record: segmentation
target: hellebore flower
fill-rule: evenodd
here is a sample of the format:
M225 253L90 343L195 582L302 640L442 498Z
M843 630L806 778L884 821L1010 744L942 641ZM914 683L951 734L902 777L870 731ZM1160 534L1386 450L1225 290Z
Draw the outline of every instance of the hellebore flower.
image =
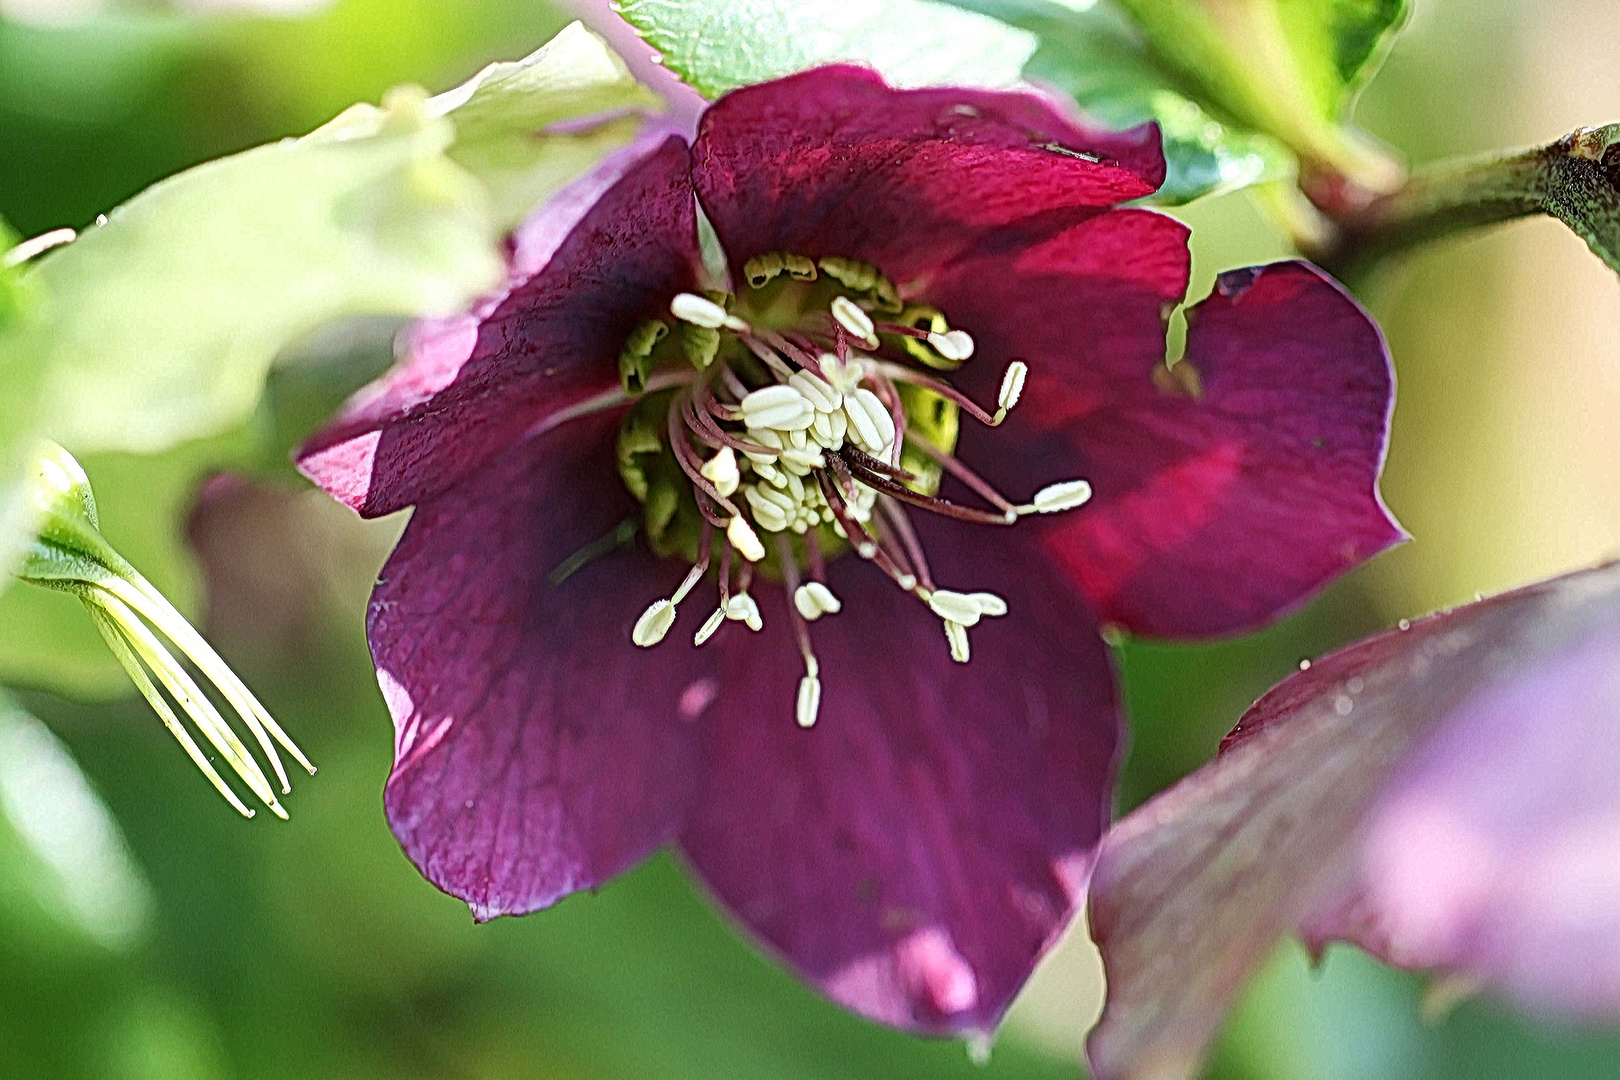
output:
M1229 735L1217 760L1126 817L1106 837L1092 884L1091 924L1108 968L1109 1002L1088 1047L1100 1080L1189 1078L1230 997L1281 934L1296 927L1317 954L1332 940L1353 941L1394 965L1439 972L1442 995L1489 986L1534 1012L1577 1018L1620 1018L1620 726L1620 565L1611 563L1407 624L1315 662L1259 699Z
M1094 133L1036 95L955 89L896 92L867 70L833 66L738 91L707 109L692 146L673 138L628 156L551 204L514 236L511 286L465 319L418 332L404 361L301 453L305 472L366 516L417 506L373 596L367 632L398 735L387 814L410 859L481 918L535 910L617 874L672 841L729 911L836 1001L886 1023L934 1031L988 1030L1073 912L1108 810L1122 720L1101 621L1153 634L1209 634L1255 625L1399 537L1375 495L1392 385L1378 330L1331 281L1300 263L1232 275L1198 312L1183 365L1164 366L1164 321L1188 283L1185 227L1153 212L1114 207L1151 192L1165 173L1155 129Z

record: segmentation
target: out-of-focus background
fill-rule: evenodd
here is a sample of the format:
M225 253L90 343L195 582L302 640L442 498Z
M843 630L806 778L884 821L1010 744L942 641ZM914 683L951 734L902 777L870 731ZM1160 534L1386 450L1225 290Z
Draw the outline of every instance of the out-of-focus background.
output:
M219 488L188 530L211 561L208 630L323 770L291 797L292 823L239 820L198 776L143 704L85 705L26 690L17 697L37 718L0 708L0 1077L189 1080L220 1078L728 1078L1081 1077L1077 1048L1100 1003L1099 967L1077 933L1040 970L983 1066L959 1043L922 1041L876 1029L824 1003L742 942L665 856L601 891L535 916L480 926L410 869L384 824L380 795L391 757L390 728L367 660L361 620L365 591L399 523L361 524L284 473L279 489ZM1396 620L1620 553L1620 285L1574 235L1548 219L1434 246L1362 284L1396 355L1401 389L1384 493L1414 537L1272 631L1241 641L1192 647L1129 643L1121 653L1136 730L1122 797L1126 809L1207 759L1245 704L1304 659ZM0 0L0 212L23 236L86 222L155 180L200 160L313 127L343 107L406 80L445 89L489 61L527 54L567 20L538 0L189 0L171 5L71 0ZM1210 1072L1228 1079L1607 1078L1620 1074L1620 1034L1542 1027L1485 1001L1425 1012L1423 983L1337 949L1315 970L1292 944L1281 949L1232 1015ZM1359 123L1415 160L1538 141L1620 116L1620 7L1611 0L1416 0L1414 19L1358 108ZM139 564L159 508L188 500L190 486L128 457L90 460L108 536ZM1196 296L1219 270L1290 254L1242 192L1179 210L1195 226ZM308 428L311 410L386 361L381 335L360 335L354 348L283 389L284 423ZM172 566L165 588L194 594L195 568Z

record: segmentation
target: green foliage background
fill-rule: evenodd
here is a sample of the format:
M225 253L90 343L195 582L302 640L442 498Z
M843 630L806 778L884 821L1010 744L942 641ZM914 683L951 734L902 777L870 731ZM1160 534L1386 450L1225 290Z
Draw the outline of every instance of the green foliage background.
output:
M920 1041L867 1026L824 1003L742 942L667 858L546 914L475 928L461 905L434 892L405 862L383 823L380 794L392 743L360 631L363 596L398 523L368 527L298 486L282 464L287 446L386 360L387 333L376 331L327 348L322 364L279 372L240 444L186 448L157 465L131 454L86 458L111 540L179 601L197 601L197 568L176 552L177 517L197 475L224 462L246 463L281 486L193 529L227 552L206 617L216 642L323 770L298 784L289 825L231 815L139 702L81 705L26 686L48 677L58 631L0 607L0 632L34 651L0 651L0 680L17 687L0 733L25 767L0 770L0 1076L47 1080L209 1080L231 1078L857 1078L1079 1078L1078 1042L1097 1005L1083 943L1071 941L1034 983L984 1067L959 1044ZM1620 522L1615 469L1585 436L1620 414L1620 403L1545 390L1593 372L1581 359L1620 339L1613 318L1585 313L1583 298L1616 311L1613 277L1555 224L1429 251L1368 293L1395 346L1403 385L1386 494L1419 540L1359 573L1303 613L1250 640L1194 647L1128 644L1121 656L1137 727L1122 800L1129 806L1205 760L1243 705L1300 661L1397 618L1586 562L1612 547ZM311 16L289 19L181 17L158 6L111 7L72 27L46 27L0 17L0 212L22 236L87 222L154 181L200 161L313 127L407 79L442 90L491 61L528 54L567 20L536 0L344 0ZM1338 950L1313 975L1293 947L1283 949L1232 1019L1211 1072L1225 1080L1605 1079L1620 1071L1620 1038L1550 1029L1476 1002L1429 1026L1418 1019L1421 984ZM1419 0L1417 19L1360 105L1360 122L1417 160L1541 139L1608 116L1570 115L1549 98L1545 26L1581 25L1594 55L1620 48L1620 26L1600 0ZM1192 204L1199 292L1218 270L1288 254L1288 245L1238 192ZM1101 63L1137 64L1128 35L1053 50L1054 29L1030 69L1078 94ZM1188 117L1187 161L1206 171L1184 194L1221 186L1234 152L1216 117ZM126 898L131 926L111 938L72 902L82 889ZM1122 95L1093 107L1119 123L1192 103ZM960 5L1038 28L1059 6L977 0ZM57 672L87 689L117 689L101 668ZM1117 12L1077 4L1081 16L1120 28ZM1566 308L1525 314L1536 288ZM1559 423L1553 458L1532 450ZM1582 107L1620 109L1620 92ZM1585 328L1554 336L1553 320Z

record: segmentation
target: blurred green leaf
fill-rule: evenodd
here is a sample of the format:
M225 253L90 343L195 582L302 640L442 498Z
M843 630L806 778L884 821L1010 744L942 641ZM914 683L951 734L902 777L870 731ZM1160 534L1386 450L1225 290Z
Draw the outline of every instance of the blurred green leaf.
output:
M958 6L986 14L1036 34L1041 43L1023 72L1072 96L1088 115L1109 127L1124 128L1151 121L1160 124L1168 168L1166 181L1152 201L1175 206L1206 195L1292 175L1295 165L1289 152L1271 138L1219 121L1177 88L1181 81L1151 53L1139 32L1114 8L1100 4L1078 7L1053 0L951 0Z
M497 281L501 270L487 195L473 177L444 155L455 135L450 121L425 113L422 98L401 94L363 118L352 112L303 139L259 148L204 165L164 181L113 212L106 224L88 230L72 245L43 258L30 276L42 290L41 317L6 349L39 357L48 369L41 427L81 452L116 450L150 452L240 424L252 411L272 359L281 346L336 318L369 313L448 314Z
M1399 170L1387 155L1343 124L1357 93L1381 63L1408 12L1406 0L1116 0L1135 20L1158 56L1205 102L1250 128L1274 136L1311 165L1326 168L1373 192L1387 190L1399 180Z
M897 85L959 84L997 86L1013 83L1037 45L1032 35L1000 22L932 0L867 0L857 5L834 0L618 0L617 9L663 56L663 63L702 94L712 99L730 90L774 79L824 63L846 61L869 65Z
M521 61L492 64L461 86L429 101L429 112L451 116L458 135L449 155L479 178L491 192L496 218L505 229L516 225L542 200L597 161L607 151L628 140L641 118L631 110L656 106L657 98L638 84L620 59L579 23L571 24L540 50ZM603 120L579 132L547 130L549 126L595 114Z
M24 281L22 267L8 264L4 256L12 249L18 237L0 219L0 390L0 490L0 568L11 566L31 527L31 513L24 504L22 477L32 439L33 417L39 390L41 366L39 356L21 351L7 351L5 341L21 334L25 322L32 318L35 307L33 289ZM0 593L4 592L10 577L0 576Z

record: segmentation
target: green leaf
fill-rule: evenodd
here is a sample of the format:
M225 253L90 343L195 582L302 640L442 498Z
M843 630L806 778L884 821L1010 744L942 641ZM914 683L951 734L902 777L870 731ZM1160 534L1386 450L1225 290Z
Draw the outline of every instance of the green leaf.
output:
M444 155L455 134L450 121L426 114L421 96L397 94L386 109L364 117L349 114L301 140L258 148L190 170L148 189L67 247L44 258L30 276L43 294L40 318L8 349L41 357L49 369L41 427L80 452L115 450L150 452L234 426L251 414L272 359L282 346L335 319L365 314L449 314L498 281L501 267L487 195L474 178Z
M1068 93L1093 120L1118 129L1151 121L1160 123L1168 169L1165 183L1151 201L1179 205L1205 195L1293 175L1294 163L1286 149L1270 138L1218 120L1177 88L1179 80L1147 47L1140 34L1115 8L1100 4L1078 8L1051 0L952 0L960 6L986 14L1036 34L1040 44L1024 73Z
M619 58L577 21L532 55L520 61L491 64L463 85L430 100L427 111L450 116L458 134L449 156L477 176L491 192L497 219L505 229L512 227L555 190L594 164L603 154L628 140L642 118L633 110L656 107L657 97L639 85ZM547 131L548 126L597 115L604 121L580 131Z
M19 333L35 311L34 292L24 279L21 266L9 265L4 255L12 249L17 238L4 221L0 219L0 568L10 566L30 533L32 517L23 497L22 476L32 444L33 418L39 391L41 367L38 355L8 351L3 342ZM0 575L0 594L10 579Z
M1343 124L1356 95L1382 61L1407 14L1406 0L1118 0L1144 33L1154 51L1200 101L1252 129L1276 137L1312 167L1329 169L1372 191L1387 190L1399 181L1399 171L1385 154Z
M897 86L952 84L998 86L1014 83L1037 44L1032 35L995 20L930 0L865 0L857 4L834 0L618 0L617 9L663 56L663 63L708 98L829 62L845 61L869 65Z
M49 369L41 428L77 451L153 451L237 426L253 411L267 370L282 347L339 318L363 315L433 316L452 313L498 282L502 269L497 240L532 205L631 133L623 123L582 135L545 135L547 125L605 109L622 109L647 101L604 44L576 25L525 61L488 69L463 88L432 100L409 88L392 93L382 108L357 105L305 138L264 146L181 173L143 192L66 248L49 254L28 275L42 295L40 318L29 330L0 346L7 355L28 355Z

